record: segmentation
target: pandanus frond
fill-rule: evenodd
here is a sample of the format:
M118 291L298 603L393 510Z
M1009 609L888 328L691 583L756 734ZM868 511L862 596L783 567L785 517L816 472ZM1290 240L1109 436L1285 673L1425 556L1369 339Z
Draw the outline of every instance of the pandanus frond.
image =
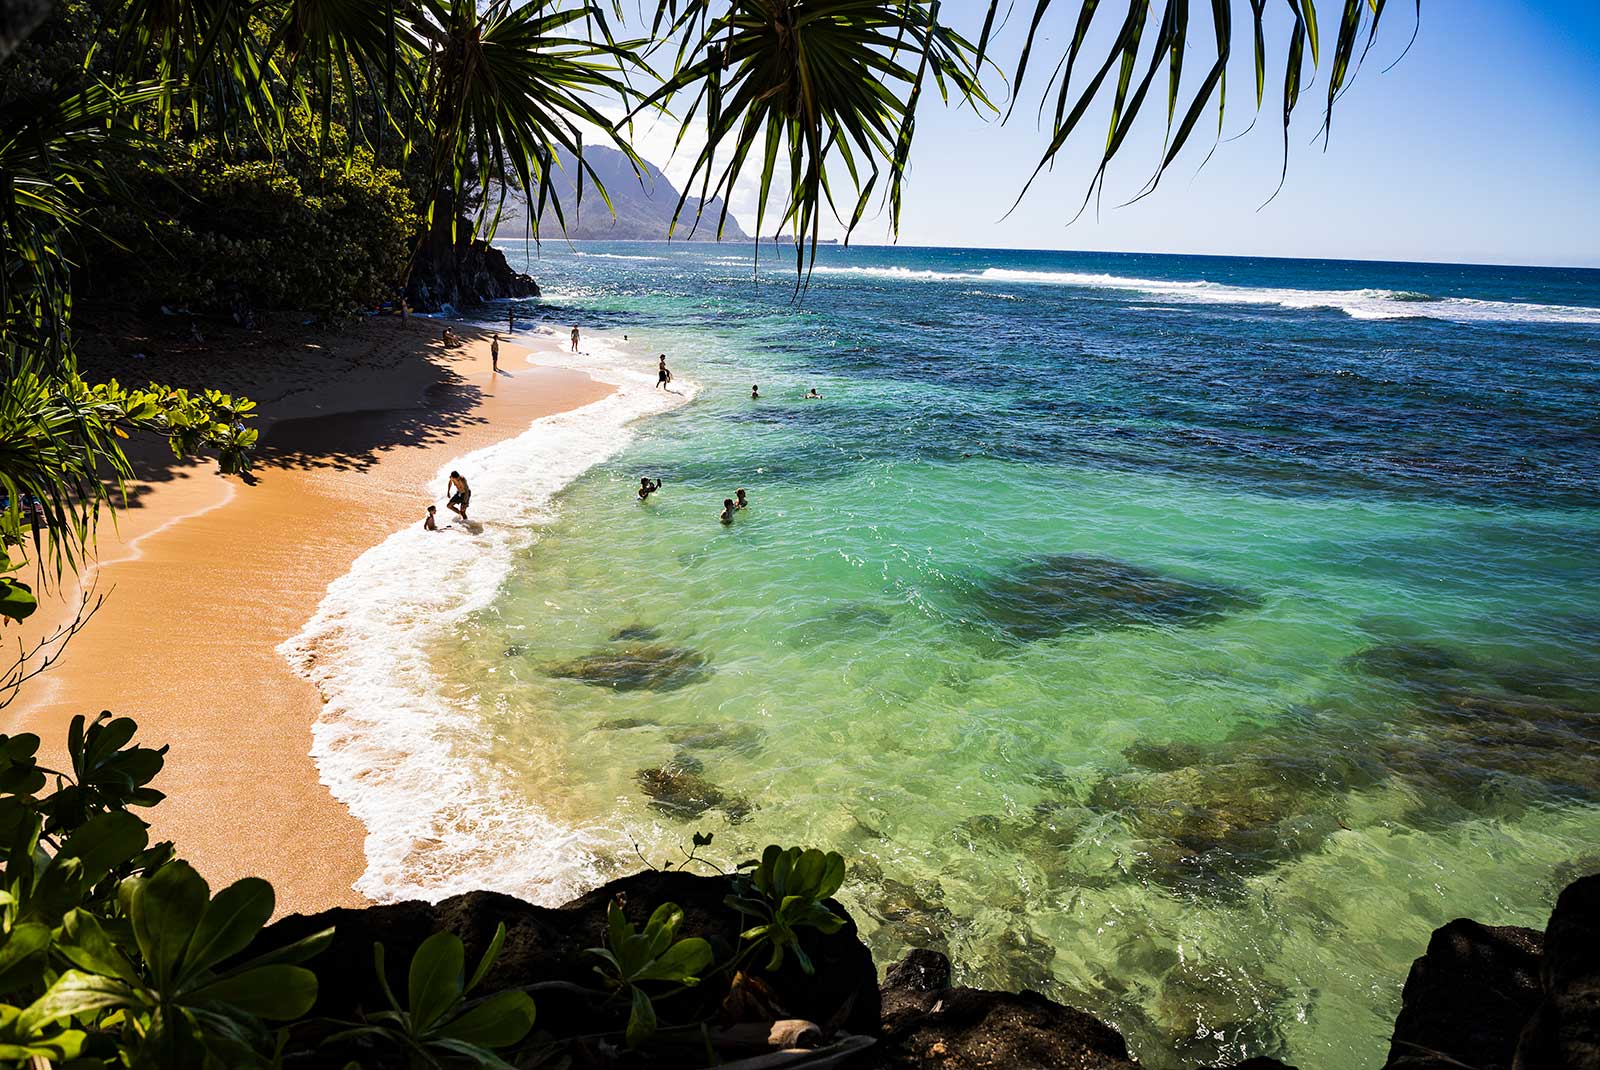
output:
M1191 27L1190 0L1125 0L1124 4L1104 4L1099 0L1079 0L1074 14L1072 35L1041 94L1040 117L1053 102L1049 142L1017 199L1019 203L1037 177L1057 159L1096 101L1110 95L1110 119L1099 163L1091 179L1084 204L1103 183L1107 167L1123 147L1164 69L1165 89L1152 94L1165 100L1165 137L1154 171L1139 196L1151 193L1213 107L1216 114L1215 140L1220 140L1227 103L1227 76L1232 53L1235 13L1247 8L1253 47L1255 113L1259 114L1266 97L1268 69L1267 0L1210 0L1209 35L1198 18ZM1343 0L1328 78L1322 135L1330 133L1334 106L1372 46L1386 7L1386 0ZM1321 34L1314 0L1283 0L1292 23L1283 56L1280 118L1284 139L1284 162L1279 187L1287 170L1289 126L1307 80L1307 59L1314 70L1321 61ZM1034 51L1053 0L1037 0L1014 68L1012 108L1023 95ZM1187 51L1208 35L1210 60L1198 82L1186 88L1182 79ZM977 48L979 63L988 55L1001 0L991 0ZM1092 29L1099 23L1117 26L1105 52L1085 50ZM1111 7L1123 10L1120 24L1102 15ZM1421 0L1415 0L1419 20Z
M656 22L671 20L671 33L683 37L675 72L634 111L670 106L676 97L689 96L690 102L678 115L685 133L702 121L707 133L674 213L673 232L683 222L691 190L699 197L690 229L711 197L721 196L725 206L715 224L720 237L736 182L750 168L760 176L756 231L763 232L775 184L780 188L775 231L788 226L794 236L797 269L806 270L805 245L814 257L824 203L849 235L862 220L876 191L884 187L891 232L898 233L903 188L919 99L930 78L942 98L991 107L978 80L972 45L938 21L938 0L733 0L725 14L709 18L703 5L692 5L677 15L664 0Z

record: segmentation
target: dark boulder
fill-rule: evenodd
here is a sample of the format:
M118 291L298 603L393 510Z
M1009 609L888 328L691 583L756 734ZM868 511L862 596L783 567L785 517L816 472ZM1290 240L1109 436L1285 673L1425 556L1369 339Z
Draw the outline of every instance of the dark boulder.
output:
M1544 956L1540 972L1543 996L1522 1035L1513 1066L1517 1070L1588 1070L1600 1066L1600 873L1574 881L1560 895L1544 936Z
M1076 1070L1137 1070L1123 1039L1114 1029L1085 1013L1058 1004L1035 992L1015 994L949 986L950 961L938 952L918 950L888 969L881 997L883 1012L879 1046L871 1052L869 1065L887 1070L1009 1070L1013 1068L1072 1068Z
M494 299L537 297L541 293L533 277L512 270L502 252L483 240L471 237L471 228L466 220L459 220L455 247L436 248L434 242L424 242L407 286L407 297L414 310L435 313L448 305L460 308Z
M1539 1002L1538 978L1542 937L1537 931L1516 927L1488 927L1468 919L1458 919L1434 931L1424 955L1415 960L1404 987L1387 1062L1388 1070L1429 1070L1465 1064L1484 1070L1510 1070L1520 1030Z

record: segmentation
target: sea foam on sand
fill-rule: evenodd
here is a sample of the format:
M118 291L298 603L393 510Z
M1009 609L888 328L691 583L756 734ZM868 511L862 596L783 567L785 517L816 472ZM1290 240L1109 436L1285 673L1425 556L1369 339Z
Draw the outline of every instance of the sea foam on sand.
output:
M354 888L374 900L437 899L473 888L493 889L544 903L565 901L601 880L596 861L616 849L604 830L566 829L526 805L525 800L501 801L480 772L448 761L451 741L481 731L473 714L441 695L426 655L431 641L491 602L509 572L514 553L532 542L553 516L552 499L562 488L627 444L634 419L683 405L696 393L695 383L682 383L673 394L655 388L655 366L589 335L582 355L539 352L539 363L568 366L620 387L614 394L582 408L539 419L520 435L441 465L429 489L442 501L449 470L465 472L472 486L471 531L456 523L435 533L414 522L358 557L348 573L331 584L313 619L277 649L321 690L325 703L313 731L312 754L324 783L365 827L366 869Z

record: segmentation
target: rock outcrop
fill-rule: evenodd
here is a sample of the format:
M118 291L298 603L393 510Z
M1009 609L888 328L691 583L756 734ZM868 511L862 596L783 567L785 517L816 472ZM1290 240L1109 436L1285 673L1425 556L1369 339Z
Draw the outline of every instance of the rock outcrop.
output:
M1424 956L1415 961L1406 982L1385 1070L1457 1070L1464 1065L1480 1070L1592 1070L1600 1065L1600 873L1577 880L1562 892L1545 932L1515 927L1490 927L1460 918L1435 931Z
M470 237L472 229L466 220L460 220L453 257L442 251L435 252L429 243L425 243L411 274L407 288L407 298L412 308L422 312L437 312L447 305L459 308L498 298L538 297L541 291L533 277L512 270L502 252L483 240Z
M804 974L791 954L781 969L764 973L754 961L733 975L713 970L700 985L661 999L662 1022L711 1021L722 1061L731 1062L755 1049L770 1052L759 1065L874 1070L1139 1070L1121 1035L1107 1023L1031 991L1013 994L952 985L951 962L941 953L918 949L887 968L881 987L870 954L851 921L833 935L802 929L801 944L816 965L815 975ZM649 872L623 878L560 908L542 908L502 894L478 891L433 904L411 902L285 918L265 930L245 956L270 950L332 926L334 943L311 964L321 980L315 1016L345 1022L386 1007L374 966L373 943L383 943L389 987L403 994L411 955L427 936L442 929L461 936L473 964L503 923L506 941L480 992L535 985L545 1057L578 1068L705 1066L705 1036L663 1040L647 1052L626 1052L617 1044L627 1008L596 993L589 948L602 946L607 905L621 896L628 919L639 925L661 902L676 902L686 913L680 933L708 939L719 963L734 961L747 920L724 904L730 880L675 872ZM1574 882L1561 894L1546 932L1457 920L1437 930L1408 976L1385 1070L1592 1070L1600 1065L1600 873ZM1216 1070L1295 1070L1275 1059L1257 1058Z

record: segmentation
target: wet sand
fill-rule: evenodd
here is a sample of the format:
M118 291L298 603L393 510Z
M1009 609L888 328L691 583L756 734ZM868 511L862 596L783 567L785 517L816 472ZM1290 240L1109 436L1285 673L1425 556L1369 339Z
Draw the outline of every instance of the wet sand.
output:
M250 874L274 883L280 913L363 903L350 886L363 870L363 827L322 787L308 750L322 698L274 650L312 615L331 581L344 574L357 556L406 523L421 523L429 497L425 485L449 459L520 433L535 419L598 401L614 389L575 371L529 366L524 348L502 341L500 375L490 371L487 337L464 332L468 344L449 352L438 346L432 322L375 323L336 345L252 363L249 373L212 381L262 400L264 434L252 480L223 477L207 462L177 464L148 449L135 462L141 478L115 528L102 524L98 566L85 579L104 603L46 674L27 685L5 714L6 732L38 732L47 762L58 758L71 716L107 709L136 718L146 745L171 744L165 768L154 784L169 798L147 814L155 838L170 838L215 888ZM37 637L70 618L79 596L69 588L49 596L23 637ZM442 524L452 518L442 500L434 500Z

